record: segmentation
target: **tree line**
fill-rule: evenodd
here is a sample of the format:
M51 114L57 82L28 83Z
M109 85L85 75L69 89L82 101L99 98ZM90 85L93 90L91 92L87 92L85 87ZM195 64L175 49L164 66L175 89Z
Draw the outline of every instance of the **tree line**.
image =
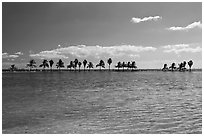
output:
M74 59L76 60L70 61L71 62L67 65L67 69L71 70L81 70L82 65L83 63L83 70L85 71L86 69L89 70L94 68L94 64L92 62L88 62L85 58L81 63L78 59ZM191 71L191 68L193 64L193 61L191 60L186 63L186 61L184 61L180 63L178 63L178 67L176 67L176 63L172 63L170 67L166 64L165 63L161 71L185 71L186 69L186 64L190 65L189 66L189 71ZM127 62L121 62L119 61L114 67L118 69L118 71L121 67L124 72L125 68L128 70L133 70L137 68L136 63L135 61ZM51 72L53 67L54 62L52 59L48 61L49 60L44 59L40 65L38 66L41 67L42 67L44 71L46 68L50 68ZM27 63L26 67L30 69L28 70L31 70L38 67L35 60L33 59L32 59ZM64 62L60 59L56 62L56 66L58 70L65 67L65 66ZM101 71L101 68L105 68L105 62L102 60L100 60L98 64L95 65L96 68L99 67ZM12 64L9 69L12 71L13 71L17 70L17 66L16 68L15 64ZM107 63L110 71L110 67L112 63L112 59L110 57L107 61ZM78 66L78 69L77 68Z
M188 61L188 63L185 62L187 61L184 61L178 64L178 66L177 68L175 63L172 63L170 67L166 66L168 65L166 64L165 63L162 69L162 71L185 71L186 69L186 64L190 65L189 66L189 71L191 71L191 68L193 64L193 62L192 60Z
M74 69L75 71L77 70L81 71L82 63L84 72L86 69L89 70L94 68L94 64L91 62L89 62L85 59L81 62L77 59L73 60L71 60L67 66L66 66L70 71ZM135 61L129 62L121 62L119 61L115 67L116 68L119 70L121 68L122 68L124 72L124 68L130 69L132 70L137 68L136 63ZM54 63L55 63L52 59L48 61L49 60L44 59L40 65L38 66L41 67L42 67L44 71L46 68L50 68L51 71L53 68ZM33 59L32 58L29 62L28 64L27 62L26 68L30 68L28 69L31 70L38 67L35 60ZM65 68L65 65L61 58L56 62L56 66L59 71L61 68ZM98 64L95 65L96 69L98 66L100 69L105 68L105 62L102 60L100 60ZM112 63L112 59L110 57L107 61L108 66L109 70ZM11 65L10 70L14 71L14 70L18 69L14 66L16 65L15 64ZM77 68L78 66L78 69Z

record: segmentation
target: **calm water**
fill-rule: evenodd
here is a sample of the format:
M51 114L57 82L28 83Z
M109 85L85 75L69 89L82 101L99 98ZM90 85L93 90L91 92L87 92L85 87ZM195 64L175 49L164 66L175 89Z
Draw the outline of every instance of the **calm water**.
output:
M8 73L3 73L2 108L2 129L3 133L107 133L195 133L202 133L202 72L114 72L86 72L64 72Z

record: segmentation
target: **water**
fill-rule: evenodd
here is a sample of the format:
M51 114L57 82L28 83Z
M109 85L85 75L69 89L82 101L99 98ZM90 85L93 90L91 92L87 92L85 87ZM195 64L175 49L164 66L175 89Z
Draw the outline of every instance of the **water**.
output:
M202 133L202 72L107 72L103 72L97 71L89 72L80 71L82 72L47 72L3 73L2 107L2 132L5 133L107 133L121 133L125 134L134 133L136 134L141 133Z

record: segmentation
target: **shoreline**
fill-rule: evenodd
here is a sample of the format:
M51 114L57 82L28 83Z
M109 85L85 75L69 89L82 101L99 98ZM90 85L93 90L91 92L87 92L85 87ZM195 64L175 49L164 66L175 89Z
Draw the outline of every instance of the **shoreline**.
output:
M98 69L89 69L91 70L85 69L86 70L82 69L80 71L77 69L78 70L70 69L72 70L68 69L51 69L53 70L48 69L42 70L44 69L31 69L33 70L25 69L20 69L12 71L13 70L7 69L2 69L2 72L57 72L61 71L65 72L63 71L69 72L89 72L93 71L106 72L141 72L145 71L147 72L149 71L154 72L161 71L163 70L161 69L133 69L135 70L129 69L118 69L120 70L116 69L100 69L102 70ZM177 70L171 71L172 70L162 71L164 72L189 72L189 69L184 70L186 71L181 71ZM202 71L202 69L191 69L192 73L194 71Z

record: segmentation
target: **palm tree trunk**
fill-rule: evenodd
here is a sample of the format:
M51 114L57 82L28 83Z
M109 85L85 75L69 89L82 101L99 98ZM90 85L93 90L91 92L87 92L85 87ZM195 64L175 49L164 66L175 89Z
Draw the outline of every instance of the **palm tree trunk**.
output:
M110 64L109 66L109 72L110 70Z

